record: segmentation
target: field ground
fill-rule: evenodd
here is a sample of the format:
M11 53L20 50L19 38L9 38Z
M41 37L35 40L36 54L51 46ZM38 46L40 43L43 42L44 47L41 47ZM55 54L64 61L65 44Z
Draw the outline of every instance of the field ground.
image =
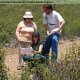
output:
M42 4L35 4L37 5L33 4L32 5L30 4L18 4L20 5L16 4L15 5L13 4L0 4L0 48L2 48L5 46L3 45L8 46L8 44L14 43L15 41L15 34L16 28L19 22L23 20L22 16L24 15L25 11L29 10L28 9L32 12L34 17L34 21L35 21L38 27L38 30L41 34L42 39L45 40L46 35L45 34L43 25L42 20L43 11L42 10ZM73 50L76 54L78 50L77 49L76 44L80 46L80 39L75 39L76 37L80 37L80 5L78 4L73 4L75 5L71 4L69 5L67 4L54 4L56 5L52 5L54 6L54 10L58 11L63 17L66 23L63 29L62 36L60 37L68 39L73 39L71 40L60 40L59 45L59 60L60 58L64 59L65 55L69 53L70 55L72 48L74 49ZM21 71L17 71L18 53L18 49L14 47L11 46L10 48L5 48L5 54L6 52L5 59L5 63L7 67L8 71L7 72L9 76L8 75L9 79L10 80L12 80L13 77L13 80L18 80L19 76L20 78ZM80 0L63 0L68 2L68 1L72 3L71 1L76 2L74 1L79 1L80 3ZM76 47L74 48L73 48L73 44ZM61 1L59 0L53 0L56 1ZM74 39L76 40L73 40Z
M15 80L18 80L20 78L21 71L20 70L17 70L17 65L19 64L17 62L18 62L18 49L17 48L7 48L7 49L5 49L6 56L5 56L5 64L6 64L8 70L7 72L8 73L9 80L12 80L12 78L15 78ZM68 49L70 49L71 46L72 46L72 44L77 44L77 45L80 45L80 39L79 40L60 40L60 42L59 42L59 57L58 58L62 58L63 59L67 53L67 55L69 50ZM77 51L76 51L77 52ZM64 54L63 53L64 53ZM14 79L13 80L14 80Z
M19 70L17 70L18 60L18 53L17 55L18 50L15 48L9 48L5 50L6 53L5 57L6 55L5 60L5 62L7 69L8 76L9 80L13 80L11 79L14 78L17 80L21 77L20 76L21 71Z

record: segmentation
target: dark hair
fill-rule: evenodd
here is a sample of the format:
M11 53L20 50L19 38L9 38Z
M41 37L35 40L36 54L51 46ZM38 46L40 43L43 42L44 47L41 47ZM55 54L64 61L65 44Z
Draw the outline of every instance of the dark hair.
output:
M53 8L52 4L43 4L43 8L46 8L51 10L52 12Z
M33 18L29 18L32 20L33 22ZM25 20L26 20L26 18L22 18Z
M32 34L32 44L35 44L33 37L34 39L34 37L38 37L38 40L36 44L38 44L39 43L41 39L40 34L39 32L35 32Z

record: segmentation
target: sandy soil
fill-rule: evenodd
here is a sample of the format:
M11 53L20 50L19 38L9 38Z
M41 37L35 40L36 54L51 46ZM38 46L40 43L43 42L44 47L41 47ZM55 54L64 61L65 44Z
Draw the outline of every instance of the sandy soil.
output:
M7 71L9 79L10 80L13 78L16 78L16 80L20 80L19 77L20 79L21 70L17 70L18 62L18 49L16 48L9 48L5 50L6 54L5 59L5 63L8 71Z

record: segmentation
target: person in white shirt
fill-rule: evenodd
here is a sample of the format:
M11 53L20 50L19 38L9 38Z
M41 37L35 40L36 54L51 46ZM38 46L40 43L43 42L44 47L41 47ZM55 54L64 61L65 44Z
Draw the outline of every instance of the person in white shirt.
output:
M50 57L48 56L50 48L52 48L52 53L55 53L56 57L56 61L57 60L58 54L58 44L61 32L62 29L64 24L65 24L65 22L61 15L57 12L53 10L53 8L51 4L43 4L43 12L44 10L43 18L43 22L45 29L47 37L45 43L45 50L46 54L45 52L46 56L46 57ZM53 59L53 58L52 57L52 59Z

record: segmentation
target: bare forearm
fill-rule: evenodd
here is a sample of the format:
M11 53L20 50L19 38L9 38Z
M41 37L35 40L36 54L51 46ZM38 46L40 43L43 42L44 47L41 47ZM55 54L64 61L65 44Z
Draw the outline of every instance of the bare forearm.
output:
M37 53L41 53L43 51L34 51L35 55Z
M65 23L65 21L62 21L59 26L59 30L57 31L60 31L63 27Z
M39 49L38 51L34 51L35 55L37 53L41 53L43 48L43 45L41 45L40 44Z

